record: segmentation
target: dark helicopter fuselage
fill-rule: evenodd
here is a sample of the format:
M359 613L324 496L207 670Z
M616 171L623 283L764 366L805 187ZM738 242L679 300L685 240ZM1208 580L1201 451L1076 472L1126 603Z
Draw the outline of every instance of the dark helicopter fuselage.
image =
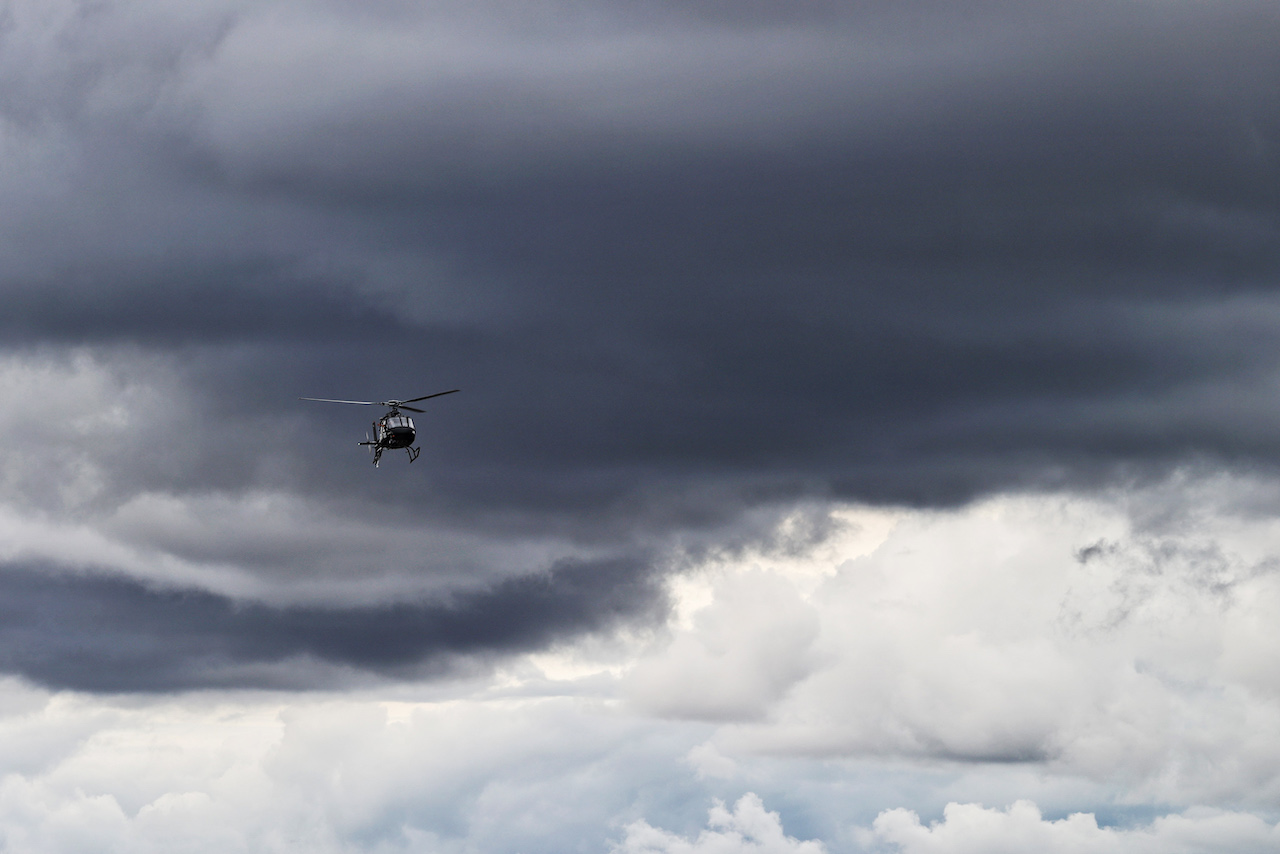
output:
M416 437L416 432L412 419L407 416L398 414L384 416L377 424L378 446L387 449L399 449L411 447Z

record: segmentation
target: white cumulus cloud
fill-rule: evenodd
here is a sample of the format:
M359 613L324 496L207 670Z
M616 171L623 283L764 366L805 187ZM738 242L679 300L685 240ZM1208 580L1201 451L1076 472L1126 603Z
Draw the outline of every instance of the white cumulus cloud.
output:
M914 812L904 809L885 810L875 821L869 838L888 845L887 850L904 854L1136 854L1245 854L1280 851L1280 827L1273 827L1254 815L1230 812L1202 810L1158 818L1148 826L1131 829L1101 828L1092 814L1077 813L1056 821L1045 820L1036 805L1028 801L1018 801L1005 810L989 809L977 804L948 804L942 821L925 826Z
M716 564L694 608L623 677L636 707L662 716L721 722L712 743L727 760L753 754L828 757L914 757L946 762L1026 764L1117 786L1137 799L1181 805L1245 803L1271 805L1280 797L1280 702L1273 667L1280 637L1269 615L1280 598L1280 576L1274 570L1277 521L1266 511L1265 484L1227 478L1172 482L1146 491L1097 496L1004 496L954 511L903 513L878 547L843 559L824 553L828 575L764 569L749 557L733 570Z
M721 802L717 801L710 811L708 827L691 840L652 826L642 819L628 826L624 840L612 848L613 854L825 854L826 847L819 841L801 841L785 835L778 812L767 812L761 799L752 792L740 797L731 811Z

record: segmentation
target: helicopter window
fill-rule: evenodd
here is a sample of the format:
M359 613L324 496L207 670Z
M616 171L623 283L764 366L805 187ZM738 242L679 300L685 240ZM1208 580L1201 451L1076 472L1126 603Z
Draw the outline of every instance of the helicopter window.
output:
M398 427L412 427L412 424L409 418L405 416L394 416L387 419L386 422L387 427L391 428Z

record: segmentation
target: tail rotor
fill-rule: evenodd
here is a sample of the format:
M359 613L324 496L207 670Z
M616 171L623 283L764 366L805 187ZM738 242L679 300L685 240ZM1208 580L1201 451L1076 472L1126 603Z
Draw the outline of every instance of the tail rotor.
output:
M378 442L370 439L368 431L365 432L365 440L359 443L361 446L365 446L373 455L373 463L375 467L379 466L380 459L382 448L378 446Z

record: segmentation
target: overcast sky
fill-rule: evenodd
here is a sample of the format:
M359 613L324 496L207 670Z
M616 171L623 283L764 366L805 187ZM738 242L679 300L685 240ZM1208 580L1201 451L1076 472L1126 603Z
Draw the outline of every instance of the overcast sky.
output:
M1270 2L801 2L405 0L8 0L0 5L0 828L13 851L600 852L631 854L1280 851L1280 185L1280 11ZM422 403L419 460L389 451L377 470L358 444L381 409L298 400L412 398L454 388L463 392Z

